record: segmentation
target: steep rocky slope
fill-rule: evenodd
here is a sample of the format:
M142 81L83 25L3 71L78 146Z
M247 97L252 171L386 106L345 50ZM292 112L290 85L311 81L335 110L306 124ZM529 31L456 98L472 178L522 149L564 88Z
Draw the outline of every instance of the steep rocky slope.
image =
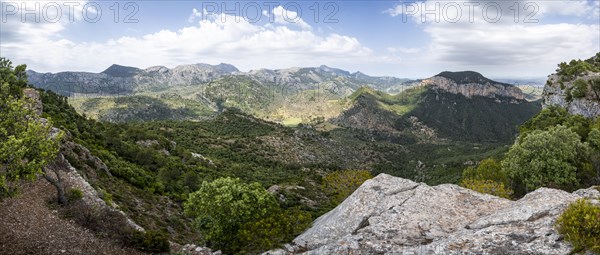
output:
M53 200L55 195L55 189L47 181L39 180L35 182L26 184L21 187L23 191L20 196L8 199L0 203L0 250L0 254L123 254L146 254L131 248L124 248L108 239L97 236L94 232L79 225L72 220L60 216L58 210L49 208L48 201Z
M431 187L424 184L384 174L380 175L366 182L341 204L331 211L314 221L313 226L295 239L292 244L286 245L284 249L273 251L265 254L569 254L571 246L557 233L553 226L558 216L568 204L579 198L589 198L598 203L600 198L600 193L597 189L591 188L570 193L556 189L541 188L516 201L512 201L480 193L454 185L446 184Z
M373 130L390 133L407 133L428 141L437 140L431 138L444 138L461 141L482 142L505 142L512 141L517 132L517 127L535 114L540 110L540 102L528 102L519 88L511 85L493 81L475 72L444 72L436 76L422 81L418 86L408 89L397 95L392 95L368 89L361 89L350 96L351 106L331 121L340 126L364 130Z
M585 60L573 60L568 63L561 63L555 73L549 76L542 95L544 102L543 107L558 106L566 109L572 114L582 115L586 117L593 117L600 116L600 52L593 57Z
M470 98L474 96L478 96L494 98L499 97L508 97L520 100L526 99L522 91L518 88L509 84L493 81L476 72L470 71L465 71L463 72L443 72L433 77L422 81L421 85L428 86L436 89L440 89L455 94L460 94Z
M589 117L600 116L600 100L596 98L594 94L590 93L588 96L579 98L571 98L567 95L574 86L574 81L570 81L560 82L560 75L554 74L549 77L549 83L544 87L543 96L544 102L543 106L547 107L555 105L565 108L572 114L577 114ZM586 81L600 78L600 73L588 73L579 78Z

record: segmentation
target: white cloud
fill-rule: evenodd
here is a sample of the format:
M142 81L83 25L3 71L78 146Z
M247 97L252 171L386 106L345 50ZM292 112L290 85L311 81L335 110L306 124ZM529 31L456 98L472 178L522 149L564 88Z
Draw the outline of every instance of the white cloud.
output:
M274 14L274 21L275 23L285 25L294 24L301 28L302 29L306 30L310 30L311 26L304 21L298 13L294 11L288 10L281 6L276 6L272 11L273 16Z
M193 23L198 17L202 17L203 13L199 11L195 8L193 8L192 12L189 17L188 20L189 23Z
M403 6L399 5L385 11L388 15L419 24L431 39L415 65L432 64L442 69L455 69L488 70L498 75L511 76L520 76L548 74L554 71L557 63L575 58L587 58L600 51L600 24L592 22L588 24L570 24L556 21L549 18L558 16L575 17L579 20L598 16L598 3L587 1L461 1L452 2L432 0ZM495 20L495 7L501 8L504 15ZM517 6L522 10L516 15L511 10ZM477 4L469 14L469 5ZM484 17L486 4L490 8ZM526 8L528 3L536 6ZM530 17L534 10L536 10L534 17ZM434 21L437 14L439 22ZM532 23L523 22L538 20ZM458 5L460 11L456 11ZM422 12L426 9L431 11Z
M318 36L305 26L298 30L289 28L290 23L282 23L262 25L251 23L243 19L236 21L235 16L222 15L212 15L206 22L200 21L195 25L182 28L176 31L164 30L138 37L123 37L103 42L88 42L78 43L62 38L57 38L49 32L38 36L33 40L2 42L1 51L16 63L27 63L31 69L41 71L58 71L71 70L100 71L114 63L142 67L157 65L175 66L180 64L204 62L209 63L229 62L245 70L261 67L280 68L298 65L313 66L323 64L347 63L351 60L359 60L372 54L372 50L362 45L356 38L333 33ZM197 14L197 10L192 12L193 17ZM34 27L38 24L27 24Z
M418 48L414 48L398 47L388 47L387 50L391 53L396 53L413 54L420 53L422 49Z

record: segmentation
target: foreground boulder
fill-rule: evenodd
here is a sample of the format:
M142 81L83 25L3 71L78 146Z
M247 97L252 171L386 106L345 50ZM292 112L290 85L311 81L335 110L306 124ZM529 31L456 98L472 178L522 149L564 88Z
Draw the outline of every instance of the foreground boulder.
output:
M265 254L568 254L571 249L570 244L561 237L553 227L557 218L570 203L584 196L598 201L600 194L598 190L591 188L570 193L559 190L542 188L528 194L517 202L477 192L450 184L432 186L380 173L377 177L367 181L340 205L315 221L312 227L298 237L283 249L269 252Z

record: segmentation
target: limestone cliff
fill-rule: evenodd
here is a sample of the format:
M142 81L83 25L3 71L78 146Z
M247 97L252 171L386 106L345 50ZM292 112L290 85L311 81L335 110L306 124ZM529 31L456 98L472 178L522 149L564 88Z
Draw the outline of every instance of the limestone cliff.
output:
M543 91L543 107L546 108L550 106L558 106L567 109L570 114L582 115L589 118L600 116L600 51L594 56L585 60L572 60L568 63L564 62L560 63L555 73L549 76Z
M572 114L578 114L587 117L593 117L600 116L600 98L588 88L588 90L585 96L580 98L571 96L575 81L580 79L587 82L594 79L600 79L600 73L588 72L571 80L566 80L557 74L550 75L547 83L543 91L543 107L546 108L550 106L559 106L567 109Z
M486 78L478 73L470 71L466 71L464 72L443 72L433 77L426 79L421 82L421 86L429 86L433 88L440 89L455 94L460 94L467 97L480 96L493 98L500 97L508 97L520 100L525 100L525 94L518 88L509 84L494 81Z

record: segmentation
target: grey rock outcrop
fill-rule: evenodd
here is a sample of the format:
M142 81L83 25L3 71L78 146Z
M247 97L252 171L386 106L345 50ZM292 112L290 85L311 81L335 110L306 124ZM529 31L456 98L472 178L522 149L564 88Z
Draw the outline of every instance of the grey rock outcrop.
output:
M43 104L41 100L40 93L36 90L31 88L27 88L23 90L23 92L24 96L32 100L31 106L29 107L35 111L38 116L41 116L43 112Z
M268 254L569 254L571 247L554 229L556 219L568 204L579 198L586 197L597 201L600 197L600 192L592 188L571 193L552 189L542 188L530 193L518 201L513 201L475 192L455 185L445 184L433 187L384 174L367 181L340 205L316 220L311 227L283 249L265 253Z
M595 73L589 72L570 81L561 81L561 77L555 73L549 76L548 81L543 91L543 101L544 99L543 107L546 108L550 106L559 106L567 109L570 114L582 115L586 117L593 117L600 116L600 101L594 93L587 93L587 96L580 98L572 98L568 100L567 94L573 87L574 83L578 78L586 81L600 78L600 73Z

